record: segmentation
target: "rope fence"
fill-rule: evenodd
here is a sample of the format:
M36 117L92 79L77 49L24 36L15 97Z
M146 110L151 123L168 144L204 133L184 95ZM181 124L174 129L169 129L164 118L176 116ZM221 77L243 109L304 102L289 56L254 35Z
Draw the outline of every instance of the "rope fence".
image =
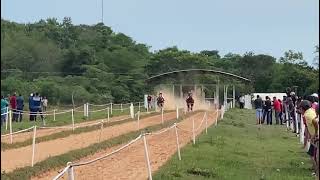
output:
M74 171L73 167L82 166L88 165L113 155L128 147L136 142L141 139L143 140L144 148L145 159L148 172L148 176L149 180L152 180L152 174L148 148L146 137L147 136L159 135L174 129L175 131L177 151L178 153L178 159L181 160L180 144L179 139L179 135L178 130L182 130L193 133L193 141L195 144L195 132L200 130L204 123L205 121L205 131L207 134L208 122L208 116L206 111L198 127L196 129L194 126L194 118L192 118L193 122L193 126L192 131L181 129L179 126L180 123L175 123L171 126L164 129L160 130L157 132L153 132L143 133L126 144L115 150L109 153L94 159L88 161L75 163L68 162L66 167L56 176L52 179L57 180L63 176L64 174L68 173L68 178L69 180L73 180L75 179L74 175ZM217 110L214 114L215 120L215 125L217 125L218 117L220 111L220 120L222 117L222 112L224 112L224 108L223 105L221 111ZM133 117L137 117L138 128L139 127L140 111L136 112ZM177 109L177 118L179 117L178 112L179 112Z

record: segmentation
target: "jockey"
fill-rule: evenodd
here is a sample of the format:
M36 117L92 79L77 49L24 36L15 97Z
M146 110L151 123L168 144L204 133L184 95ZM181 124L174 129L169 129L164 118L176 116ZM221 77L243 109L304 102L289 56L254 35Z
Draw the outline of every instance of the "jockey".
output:
M158 98L157 99L157 103L158 107L163 108L164 102L165 101L163 97L161 92L160 91Z
M189 113L190 110L193 111L194 99L192 98L192 94L190 93L188 93L188 96L186 100L188 111Z

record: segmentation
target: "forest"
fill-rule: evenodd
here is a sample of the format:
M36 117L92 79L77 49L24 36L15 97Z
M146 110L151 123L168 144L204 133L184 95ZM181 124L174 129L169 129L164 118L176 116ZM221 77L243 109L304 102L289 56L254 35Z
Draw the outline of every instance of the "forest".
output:
M71 18L65 17L62 22L58 22L54 17L34 23L20 24L1 19L1 94L5 96L14 92L21 93L25 98L32 92L38 92L49 99L51 104L72 104L72 94L75 103L92 102L96 103L141 101L143 94L152 92L152 87L144 82L149 77L166 71L191 68L216 69L236 74L251 79L254 92L284 92L287 87L298 86L298 95L304 95L318 92L319 86L319 72L318 65L319 59L317 55L319 51L319 46L315 44L315 55L314 60L315 66L308 65L301 52L297 52L290 50L284 52L282 57L278 59L270 55L247 52L241 55L230 52L222 57L216 49L194 52L181 49L175 46L152 52L147 44L138 43L128 36L122 33L116 33L109 27L101 23L94 25L73 25ZM195 76L194 81L205 81L201 77Z

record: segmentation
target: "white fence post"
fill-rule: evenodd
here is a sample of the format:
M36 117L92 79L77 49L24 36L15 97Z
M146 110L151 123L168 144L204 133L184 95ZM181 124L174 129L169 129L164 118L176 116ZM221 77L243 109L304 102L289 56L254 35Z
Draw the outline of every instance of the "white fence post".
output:
M89 103L87 103L86 114L87 117L89 117Z
M110 104L110 110L111 116L113 114L113 110L112 101Z
M107 121L110 122L110 110L108 106L107 111Z
M144 133L143 136L144 148L146 163L147 163L148 173L149 180L152 180L151 166L150 163L148 151L146 139L146 135Z
M68 170L68 180L74 180L74 168L75 167L71 166L70 167ZM71 162L68 162L67 164L68 166L71 165Z
M84 107L84 117L88 116L87 115L87 104L85 102Z
M296 126L295 133L299 133L298 121L297 116L297 112L295 112L295 122Z
M35 147L36 133L36 129L37 129L35 124L34 129L33 135L32 150L32 157L31 164L32 168L34 165L35 151Z
M130 105L130 115L133 120L134 118L134 107L132 102Z
M6 121L6 132L8 130L8 126L9 116L9 107L6 107L6 119L5 117Z
M177 129L177 125L175 122L175 126L174 124L175 128L176 140L177 146L178 156L179 160L181 160L180 147L178 133Z
M162 125L164 123L163 110L163 108L161 108L161 117Z
M178 120L179 118L179 109L177 105L176 110L176 116Z
M120 109L121 107L121 112L123 112L123 106L121 102L120 107L121 105Z
M205 131L207 135L207 125L208 127L207 120L207 112L205 112Z
M103 127L104 122L102 118L101 123L101 127L99 137L99 143L101 140L101 138Z
M217 108L216 112L215 121L215 126L217 126L219 113L219 110Z
M140 111L141 107L140 108L141 105L139 101L138 104L138 111Z
M13 141L12 137L13 139L12 134L12 110L10 110L9 113L9 123L10 137L10 142L12 145Z
M304 143L304 137L305 129L305 125L302 118L302 115L300 115L301 119L300 117L301 122L300 120L301 128L300 137L300 141L303 145Z
M137 119L138 129L140 129L140 111L136 112L138 113L137 116L138 116Z
M194 122L194 118L192 118L192 134L193 140L193 144L195 144L195 130L194 127L195 129L194 125L195 126Z
M56 121L56 113L55 115L56 109L54 109L53 112L53 121Z
M72 129L74 132L75 127L74 120L74 109L71 110L72 120Z

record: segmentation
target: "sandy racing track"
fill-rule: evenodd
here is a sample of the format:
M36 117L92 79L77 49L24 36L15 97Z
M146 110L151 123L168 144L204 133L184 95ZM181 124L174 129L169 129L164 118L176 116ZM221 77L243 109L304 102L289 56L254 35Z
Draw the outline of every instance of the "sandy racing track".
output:
M148 177L146 162L144 154L144 148L142 139L139 139L138 141L119 152L111 156L88 165L74 167L75 179L87 180L88 179L96 180L111 179L133 179L131 180L147 179ZM148 146L152 172L156 171L169 159L176 153L177 149L175 130L176 129L172 128L165 132L160 134L154 134L146 136ZM200 112L192 116L181 121L178 126L179 142L181 148L192 140L192 119L194 119L195 125L195 129L199 129L194 134L199 135L205 128L205 123L203 123L203 119L205 112ZM124 145L121 145L106 149L91 156L86 157L80 160L82 162L86 160L90 160L111 152L116 149ZM50 171L32 178L33 179L51 179L58 174L57 170ZM208 126L212 125L215 121L218 114L212 111L208 112ZM60 179L68 179L67 174L66 174ZM183 151L181 155L183 159ZM151 118L155 120L155 117Z
M96 130L79 134L75 134L68 137L38 143L36 144L35 157L35 163L43 161L49 157L60 155L70 151L87 147L95 143L99 142L100 130ZM10 172L17 168L19 168L32 165L31 164L32 145L27 146L14 149L10 149L1 151L1 171ZM126 123L116 125L103 128L100 141L102 141L128 133L134 131L138 130L137 121L131 121ZM154 125L161 124L161 114L141 119L140 120L140 129L144 129L146 127ZM172 120L176 118L176 112L164 113L164 121Z

